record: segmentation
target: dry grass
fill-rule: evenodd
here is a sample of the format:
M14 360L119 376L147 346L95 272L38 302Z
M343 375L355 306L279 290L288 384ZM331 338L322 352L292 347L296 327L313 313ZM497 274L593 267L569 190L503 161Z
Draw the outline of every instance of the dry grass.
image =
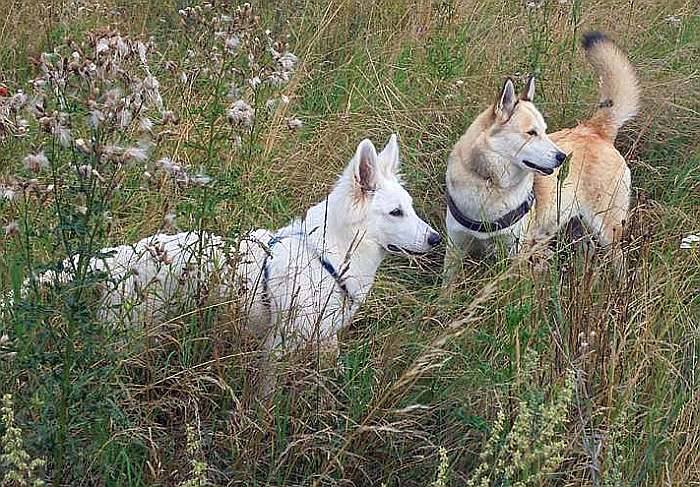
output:
M19 319L0 321L0 334L9 333L15 358L0 362L0 394L13 394L16 418L32 458L47 458L46 479L54 484L172 485L204 478L217 485L428 485L446 470L441 448L448 452L447 485L466 485L478 465L500 411L509 429L526 410L535 416L558 399L570 370L575 378L574 398L563 420L555 472L541 480L533 470L520 479L528 485L700 485L699 452L700 252L678 250L681 236L700 231L700 76L700 18L693 1L534 2L536 6L490 0L418 2L286 1L253 5L262 25L288 39L301 64L284 91L292 100L260 126L254 143L235 151L215 94L216 74L205 74L207 51L190 70L199 77L183 89L159 62L157 74L166 104L180 115L180 124L158 143L152 158L175 154L190 168L203 164L218 181L216 195L157 181L145 184L137 171L127 174L109 206L114 221L99 238L104 244L131 241L159 230L164 214L175 210L179 228L204 227L228 236L258 226L279 227L324 195L362 137L382 144L392 131L400 135L405 176L418 212L440 228L443 216L443 177L447 153L474 116L494 96L504 75L539 74L538 101L554 131L589 115L597 88L576 41L590 27L606 31L629 53L642 81L643 106L639 116L619 134L617 145L631 164L636 205L626 249L631 271L621 284L612 280L600 259L562 243L547 278L531 276L527 268L499 261L471 268L459 288L447 294L439 285L440 255L415 263L392 258L384 264L373 292L342 339L340 363L329 367L311 353L288 358L284 388L265 409L245 401L255 344L240 345L240 320L232 309L201 310L175 319L154 337L127 342L99 329L88 337L70 335L55 296L24 309ZM82 39L89 30L109 25L136 39L153 36L166 60L183 60L187 48L201 50L212 41L211 30L185 29L177 16L183 2L105 0L97 7L91 2L7 2L0 7L0 83L14 91L37 73L32 60L67 36ZM0 283L5 290L27 273L27 264L61 259L66 252L52 241L54 200L17 205L0 201L0 223L27 217L32 238L0 236ZM35 139L7 140L0 148L0 182L23 172L21 160L36 144ZM305 122L302 131L289 132L284 120L296 114ZM77 356L64 378L67 337ZM509 485L498 469L494 462L490 485ZM532 433L522 444L537 445L537 432ZM56 404L67 404L63 420Z

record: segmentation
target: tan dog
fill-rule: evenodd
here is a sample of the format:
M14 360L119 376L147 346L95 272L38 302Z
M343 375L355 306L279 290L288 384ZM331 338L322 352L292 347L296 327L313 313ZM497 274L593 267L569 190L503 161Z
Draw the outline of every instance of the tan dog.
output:
M450 240L445 260L446 279L450 281L460 266L465 251L473 258L495 249L499 240L512 256L523 246L546 241L573 218L578 217L604 247L610 246L620 239L629 208L631 176L625 161L613 144L619 128L637 113L639 90L634 70L627 58L609 39L597 31L584 35L583 44L589 61L601 78L600 102L592 117L575 127L548 135L546 123L532 101L535 89L534 78L530 78L524 91L518 99L512 80L506 80L497 102L479 115L457 143L449 157L446 178L448 205L446 223ZM558 168L569 155L569 173L558 189ZM618 269L621 258L619 248L615 247L614 258Z

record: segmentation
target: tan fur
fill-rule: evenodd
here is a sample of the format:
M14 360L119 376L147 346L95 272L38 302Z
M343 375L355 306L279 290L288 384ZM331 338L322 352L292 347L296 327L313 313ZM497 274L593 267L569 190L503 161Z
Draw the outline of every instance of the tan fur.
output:
M457 223L455 218L447 211L447 225L451 243L446 256L446 275L449 280L461 261L461 254L465 249L474 256L476 250L492 247L496 239L505 240L512 254L522 241L527 247L551 238L559 228L575 217L579 217L604 247L617 243L622 235L628 214L631 184L630 172L624 159L613 145L618 129L637 112L639 93L634 70L624 54L610 41L600 35L591 46L587 46L588 59L601 77L601 104L591 117L577 126L547 135L542 133L540 141L553 143L570 157L568 174L558 193L557 184L558 169L551 175L543 175L535 171L528 171L516 157L501 156L493 151L493 141L499 132L505 131L515 139L544 121L524 92L505 121L497 103L479 115L455 146L448 160L447 187L460 210L470 218L493 221L521 203L532 188L536 196L535 206L525 218L512 227L496 234L481 234L469 231ZM619 249L614 246L614 258L618 267L621 262Z
M629 207L630 182L630 173L624 158L610 142L584 123L573 129L564 129L550 135L551 139L565 152L571 156L569 173L562 185L559 203L557 204L557 172L551 176L534 175L534 187L537 203L533 214L534 222L531 227L530 244L550 237L573 217L579 216L590 230L597 236L600 244L606 246L619 240L622 235ZM560 210L559 220L557 223L557 205Z
M606 40L595 43L586 50L588 60L600 78L600 107L584 125L596 131L610 142L614 142L618 131L621 126L637 114L639 102L639 90L637 78L633 67L623 52L613 43L613 42Z

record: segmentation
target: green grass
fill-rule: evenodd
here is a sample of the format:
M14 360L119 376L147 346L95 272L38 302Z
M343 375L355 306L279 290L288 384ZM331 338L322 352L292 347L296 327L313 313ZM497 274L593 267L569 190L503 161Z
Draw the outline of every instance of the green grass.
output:
M0 202L0 224L19 221L19 235L0 235L0 290L17 289L25 276L64 258L70 247L93 253L102 246L131 242L163 229L163 216L174 210L179 229L203 228L232 238L251 228L278 228L325 195L363 137L382 145L393 131L399 134L404 175L419 214L444 229L443 178L448 153L476 114L493 100L505 76L514 76L521 85L528 73L539 74L537 101L552 131L572 125L592 113L597 83L577 44L582 33L593 28L607 31L629 55L641 79L643 105L638 117L622 130L616 143L632 169L634 206L626 252L631 264L627 278L616 284L599 260L571 252L563 242L546 279L511 267L504 259L468 268L461 285L449 294L440 287L440 254L417 263L391 257L383 264L373 291L341 338L339 363L328 364L313 354L294 355L280 372L286 383L266 409L247 404L256 343L242 342L235 308L199 309L162 327L127 331L108 327L97 318L92 290L100 276L83 275L73 287L58 287L36 293L0 323L0 335L10 335L12 358L0 355L0 394L11 394L24 445L31 457L48 460L41 476L52 485L175 485L195 478L196 461L213 485L430 485L437 476L440 446L448 451L448 485L468 485L487 450L500 452L488 461L490 485L512 485L516 477L530 485L693 485L698 482L700 310L700 250L679 250L680 237L700 231L700 77L700 17L692 1L646 2L535 2L539 7L485 0L418 2L291 1L254 3L259 36L268 28L301 59L293 79L279 91L291 97L290 105L268 114L261 92L256 125L242 134L242 147L233 147L234 130L225 121L227 82L216 70L212 47L221 44L210 26L182 22L177 12L186 2L107 0L83 10L60 3L7 2L0 7L0 83L14 93L38 74L35 59L70 38L85 42L92 30L109 26L135 40L153 37L160 53L150 58L166 104L181 120L160 136L146 166L156 177L145 179L142 166L119 169L114 188L86 187L68 167L74 154L51 145L32 120L27 138L6 137L0 145L0 187L37 177L39 186L55 184L55 191ZM530 413L539 426L546 408L560 400L570 370L576 386L568 409L556 418L555 466L548 470L540 463L541 426L522 435L519 446L506 442L506 434ZM167 154L195 172L201 165L217 181L209 188L182 187L155 171L153 163ZM22 157L43 147L57 173L33 175L23 167ZM513 459L517 453L530 454L528 468L507 479L495 458ZM305 123L299 131L289 131L284 120L295 115ZM109 136L131 143L138 137L131 132ZM495 436L501 411L508 431ZM220 3L218 11L230 14L237 4ZM197 447L188 448L188 428L196 435ZM241 60L240 83L250 66ZM177 80L181 71L191 77L186 85ZM0 479L9 467L0 456ZM89 218L74 208L89 207ZM111 223L99 216L109 210Z

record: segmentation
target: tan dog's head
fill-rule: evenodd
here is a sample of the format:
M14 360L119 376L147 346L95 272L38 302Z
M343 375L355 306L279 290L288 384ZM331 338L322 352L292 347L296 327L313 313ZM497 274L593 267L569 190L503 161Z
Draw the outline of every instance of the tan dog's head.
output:
M506 79L498 99L493 108L493 115L494 119L488 140L489 148L500 156L510 160L524 169L549 175L566 160L566 154L552 142L546 133L547 126L542 115L532 102L535 89L535 78L531 77L520 97L516 96L514 84L510 78Z

